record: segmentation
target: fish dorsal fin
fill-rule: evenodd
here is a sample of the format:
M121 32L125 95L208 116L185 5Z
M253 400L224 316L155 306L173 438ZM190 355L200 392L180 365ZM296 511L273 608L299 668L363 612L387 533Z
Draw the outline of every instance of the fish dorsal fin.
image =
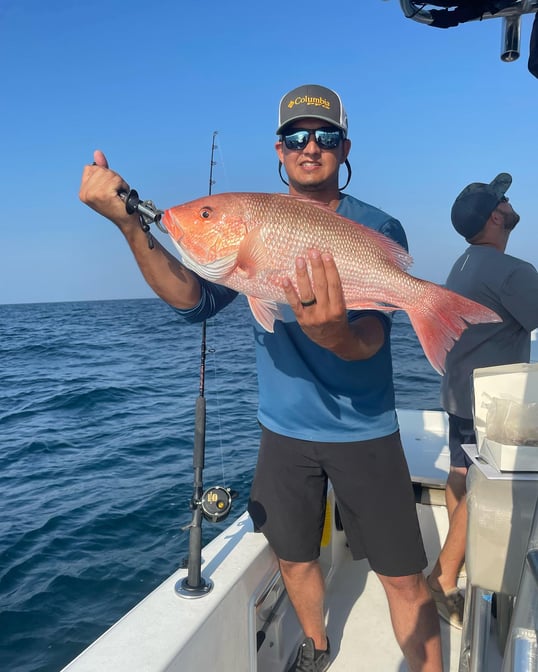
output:
M250 296L247 296L248 302L253 315L257 322L268 332L273 333L274 331L274 323L275 319L282 319L282 315L277 303L273 301L269 301Z
M241 242L237 256L237 266L236 271L247 278L252 278L257 274L258 270L267 266L267 252L261 234L260 226L256 226L245 235Z
M278 193L277 196L285 199L299 201L309 203L321 209L326 209L329 213L335 214L335 210L327 204L313 199L306 196L302 196L293 194L285 193Z

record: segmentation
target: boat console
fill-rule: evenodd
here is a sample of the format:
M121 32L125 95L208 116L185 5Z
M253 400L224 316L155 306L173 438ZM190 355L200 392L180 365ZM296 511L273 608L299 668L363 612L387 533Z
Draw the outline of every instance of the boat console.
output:
M538 616L537 564L538 528L537 516L538 492L538 364L519 364L478 369L474 373L474 416L477 444L464 447L472 462L467 479L468 524L466 554L467 588L459 672L488 672L486 649L492 628L503 660L503 672L529 672L537 669L538 651L536 641L536 631ZM527 586L523 590L523 575Z

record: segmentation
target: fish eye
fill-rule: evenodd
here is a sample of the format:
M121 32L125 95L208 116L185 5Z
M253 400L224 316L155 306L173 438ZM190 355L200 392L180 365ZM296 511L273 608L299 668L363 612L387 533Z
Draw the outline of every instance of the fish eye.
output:
M200 212L200 216L205 219L206 219L210 218L212 211L213 210L209 207L203 207Z

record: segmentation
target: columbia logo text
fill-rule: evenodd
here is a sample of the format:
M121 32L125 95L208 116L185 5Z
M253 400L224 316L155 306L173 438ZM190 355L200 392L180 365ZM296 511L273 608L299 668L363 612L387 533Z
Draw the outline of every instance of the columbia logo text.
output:
M296 105L304 104L309 105L313 105L317 107L322 107L325 109L330 110L331 105L329 101L321 97L315 97L303 96L301 97L297 97L288 103L288 108L291 109Z

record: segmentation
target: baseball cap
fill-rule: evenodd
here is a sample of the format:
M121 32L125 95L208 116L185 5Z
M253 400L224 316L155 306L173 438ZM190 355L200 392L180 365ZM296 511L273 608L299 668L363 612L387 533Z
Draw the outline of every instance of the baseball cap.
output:
M346 137L348 128L347 117L339 95L332 90L319 85L311 84L299 86L283 96L280 102L277 135L281 134L285 126L298 119L305 118L313 118L322 120L341 129Z
M471 239L481 231L489 218L512 183L512 176L507 173L499 173L491 183L472 183L466 186L457 197L451 209L451 220L456 231L467 239Z

